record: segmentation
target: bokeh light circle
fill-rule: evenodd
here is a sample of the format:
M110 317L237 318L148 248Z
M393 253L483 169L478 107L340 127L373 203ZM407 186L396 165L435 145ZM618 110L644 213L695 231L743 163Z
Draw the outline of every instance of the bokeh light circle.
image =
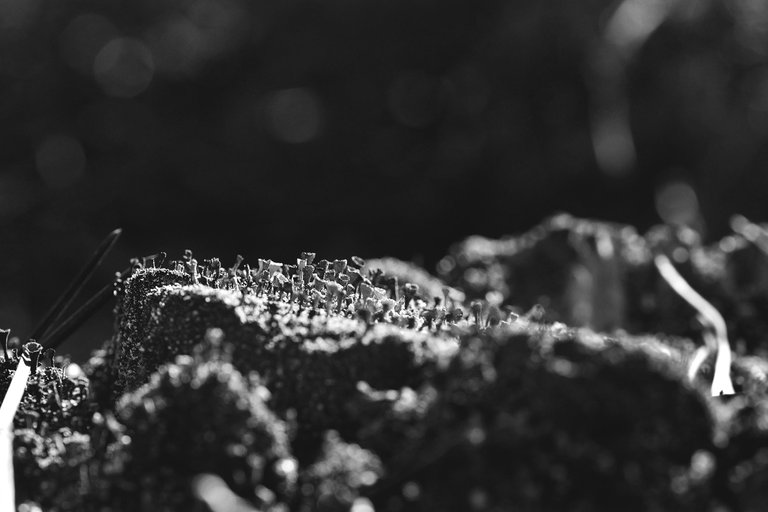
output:
M94 63L94 74L97 81L105 93L110 96L126 98L134 97L147 89L152 81L155 70L154 60L151 52L144 43L139 40L131 38L114 38L101 48L96 57Z

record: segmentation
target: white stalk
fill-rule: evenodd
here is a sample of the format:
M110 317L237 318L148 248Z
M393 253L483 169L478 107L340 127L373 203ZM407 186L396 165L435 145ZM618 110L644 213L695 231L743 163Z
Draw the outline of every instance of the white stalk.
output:
M16 512L15 497L15 486L13 462L13 422L25 390L27 382L33 367L36 368L39 355L42 348L37 342L32 341L24 345L23 354L19 359L17 367L5 396L0 407L0 512Z
M16 512L15 499L15 487L13 463L13 430L3 427L0 430L0 511L5 512Z
M705 343L717 352L711 391L712 396L731 395L735 393L730 376L731 360L731 350L727 335L727 329L725 321L719 311L693 289L686 280L682 277L668 258L661 253L655 257L654 262L661 275L673 289L677 293L693 307L698 311L702 319L713 329L714 339L711 333L704 333ZM700 364L701 353L697 351L698 358L694 358Z
M0 512L15 512L16 508L15 501L15 485L13 463L13 420L24 392L31 368L24 362L23 358L19 358L19 362L7 392L0 408Z
M31 371L30 366L24 362L23 358L19 358L19 362L7 392L0 408L0 428L12 429L14 418L22 397L25 390L27 381Z

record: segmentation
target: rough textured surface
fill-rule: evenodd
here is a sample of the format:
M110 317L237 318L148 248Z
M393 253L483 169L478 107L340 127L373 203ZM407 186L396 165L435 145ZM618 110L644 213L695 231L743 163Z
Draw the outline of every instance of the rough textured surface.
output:
M469 241L445 258L439 270L453 287L413 265L393 259L316 261L306 252L293 265L262 260L252 269L240 258L228 269L215 259L198 262L190 252L161 268L136 266L133 275L120 284L115 336L84 366L87 377L75 367L40 367L16 417L16 462L20 502L39 503L44 510L208 510L195 493L201 477L217 482L247 510L282 512L372 510L380 512L550 510L667 510L758 512L768 497L768 364L765 359L761 302L768 294L768 258L751 224L715 246L703 247L689 231L662 227L641 238L629 228L558 216L520 237L505 242ZM692 310L656 272L651 256L667 254L684 278L723 312L735 349L732 374L736 397L709 397L714 355L707 356L693 382L685 375L703 332ZM15 360L1 361L0 392L7 388Z
M762 313L768 305L768 258L759 226L750 224L711 246L703 246L698 234L689 229L660 226L641 237L632 227L575 218L558 214L523 235L496 240L473 236L455 246L437 267L447 283L465 291L470 298L498 298L499 302L526 310L537 304L544 305L549 320L559 320L573 326L587 326L600 331L624 330L635 333L658 333L696 337L700 329L695 325L695 313L660 277L653 264L653 254L663 253L669 255L682 275L721 312L726 319L732 341L752 352L768 356L768 322Z
M733 366L734 381L740 391L739 395L728 403L720 407L719 413L723 416L722 423L726 431L727 441L723 442L718 454L718 462L714 485L734 510L757 511L763 509L768 499L768 362L759 358L750 357L737 360Z
M87 378L77 365L71 365L58 357L56 366L40 367L28 380L27 387L14 420L15 434L14 438L16 489L17 500L21 502L27 500L39 503L46 508L58 507L74 510L80 502L79 495L82 489L80 475L81 468L93 457L93 451L87 433L91 426L94 406L89 399ZM0 398L5 395L18 363L18 358L13 350L9 358L0 362Z
M325 435L322 451L317 460L302 473L300 506L296 507L299 512L344 512L349 510L360 496L381 478L384 470L379 458L371 452L363 449L359 445L344 443L336 432L330 431Z
M321 307L316 308L309 302L292 301L280 291L266 290L262 292L212 288L202 285L166 285L167 279L181 277L165 270L147 269L138 272L125 283L126 296L121 305L117 341L120 347L118 381L128 391L145 380L156 367L180 354L190 353L202 341L209 327L220 328L227 344L231 346L233 365L243 372L256 371L273 395L272 405L282 415L294 410L301 437L295 443L318 449L323 430L336 429L350 436L358 427L347 411L347 404L354 394L359 380L380 388L416 386L425 381L437 365L445 363L458 347L456 339L445 328L430 324L424 313L431 312L424 301L414 297L405 308L405 291L399 303L385 297L385 290L368 284L370 296L363 297L364 292L340 295L342 303L327 290L315 297ZM146 291L147 283L155 281L158 285ZM304 458L304 446L297 452Z
M116 416L131 443L123 443L120 472L106 471L112 482L103 498L112 506L136 510L189 510L197 502L190 493L191 481L198 474L211 473L220 476L232 491L250 500L261 499L263 508L267 509L287 499L294 489L296 478L295 464L290 456L286 427L267 407L268 392L258 382L243 376L229 363L216 355L208 357L179 356L174 363L162 366L143 387L123 396L117 405Z
M392 403L402 411L379 424L390 446L394 439L398 447L383 461L393 478L383 484L376 501L378 510L703 510L711 497L706 485L712 474L714 424L706 396L686 384L673 360L650 349L629 347L614 340L541 325L515 325L464 335L461 351L433 388L423 390L424 398L410 398L411 412L420 420L414 423L403 410L404 403ZM367 433L372 446L376 445L378 431ZM708 468L703 473L693 466L703 462ZM393 436L394 424L400 424L400 437Z

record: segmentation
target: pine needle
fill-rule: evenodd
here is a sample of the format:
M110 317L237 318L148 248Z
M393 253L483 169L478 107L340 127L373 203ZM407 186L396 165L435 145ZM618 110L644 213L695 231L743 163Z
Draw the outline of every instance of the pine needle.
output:
M84 267L70 284L66 291L62 294L30 336L30 338L37 339L42 337L61 317L64 313L72 304L75 299L85 286L87 282L95 272L117 241L123 231L119 228L112 231L100 244Z
M56 348L100 308L114 295L114 283L109 283L88 300L82 306L54 328L49 330L40 341L45 348ZM130 269L126 269L120 275L121 279L130 275Z

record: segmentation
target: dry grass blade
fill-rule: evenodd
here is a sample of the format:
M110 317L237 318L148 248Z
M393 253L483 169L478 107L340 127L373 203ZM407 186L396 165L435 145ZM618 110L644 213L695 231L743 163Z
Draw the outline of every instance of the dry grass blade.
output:
M30 336L30 338L36 339L41 338L62 315L70 306L79 293L112 248L123 231L119 228L111 232L101 243L85 266L57 301L51 308L43 319Z
M13 468L13 432L11 428L0 427L0 512L15 512L15 486Z
M29 342L24 346L23 355L20 359L12 380L0 407L0 498L0 512L12 512L16 511L15 502L15 485L13 469L13 423L30 374L37 365L37 360L43 347L35 342Z
M0 407L0 428L12 428L13 421L21 399L23 395L30 372L30 367L20 359L10 385Z
M679 295L698 311L702 320L712 329L713 333L705 333L704 338L710 350L717 353L711 390L712 396L729 395L736 394L730 377L731 357L731 350L727 335L726 323L719 311L694 290L689 284L679 273L669 259L664 255L657 255L653 261L662 276L673 289ZM702 360L701 353L697 352L698 357L694 358L696 363L700 365Z

